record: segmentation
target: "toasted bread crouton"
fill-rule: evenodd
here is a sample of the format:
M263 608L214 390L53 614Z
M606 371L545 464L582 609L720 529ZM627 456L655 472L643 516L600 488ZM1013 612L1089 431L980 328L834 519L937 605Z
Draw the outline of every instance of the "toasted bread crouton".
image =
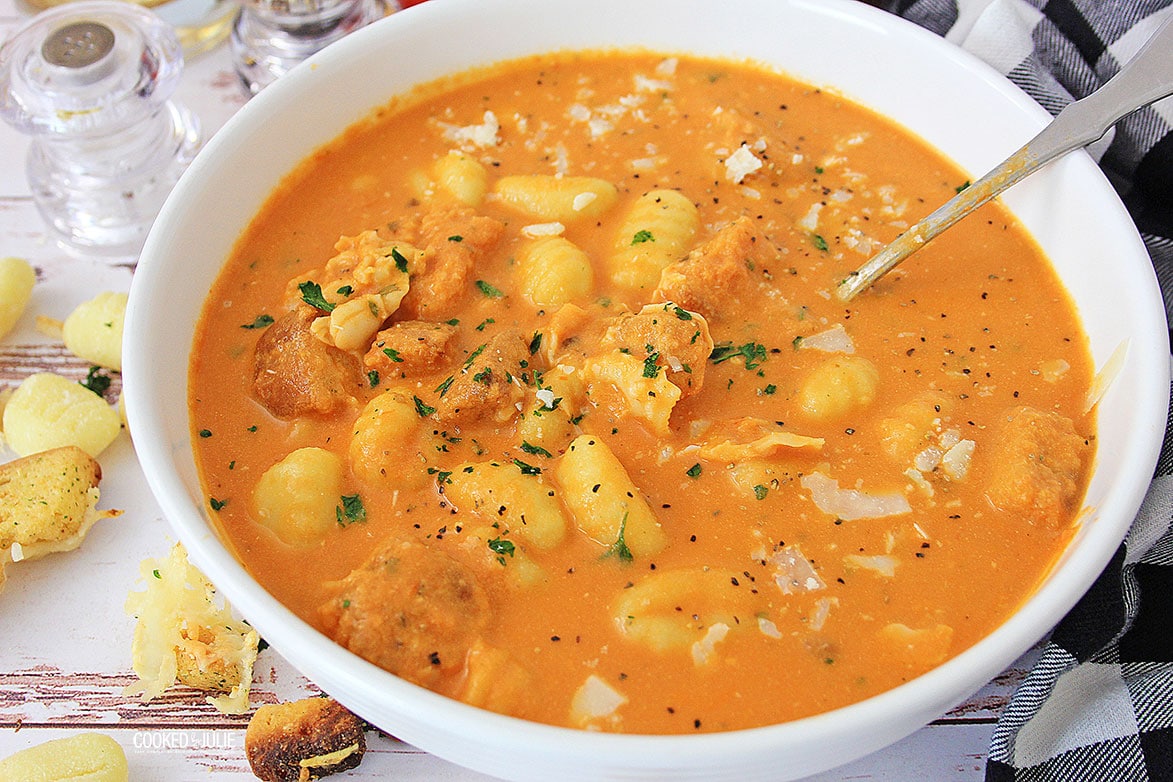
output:
M354 768L359 765L366 750L362 721L334 700L327 698L307 698L301 700L259 707L250 721L245 736L245 749L253 773L264 782L303 782Z
M137 618L132 650L132 666L141 681L127 687L127 695L139 695L146 701L158 696L178 681L196 689L219 694L206 700L225 714L239 714L247 711L253 666L258 653L259 634L246 623L233 617L229 605L218 605L215 589L197 568L189 564L184 546L176 544L167 558L144 560L139 567L148 589L128 595L125 610Z
M0 587L4 582L4 563L37 558L52 553L73 550L79 546L93 523L100 519L119 515L121 511L96 509L101 471L99 463L78 447L67 446L37 453L0 465Z

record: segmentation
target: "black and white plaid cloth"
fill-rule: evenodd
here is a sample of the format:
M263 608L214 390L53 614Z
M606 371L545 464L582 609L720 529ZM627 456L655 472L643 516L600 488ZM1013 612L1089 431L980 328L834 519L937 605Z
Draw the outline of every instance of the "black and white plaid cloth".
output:
M991 741L986 768L986 782L1031 782L1085 780L1100 782L1143 782L1173 779L1173 420L1171 416L1155 478L1141 510L1119 551L1089 592L1053 632L1039 660L1002 715ZM1173 0L887 0L885 7L959 44L1002 72L1052 113L1108 81L1173 11ZM1168 314L1173 310L1173 101L1168 98L1130 116L1089 150L1115 186L1141 232L1157 270Z

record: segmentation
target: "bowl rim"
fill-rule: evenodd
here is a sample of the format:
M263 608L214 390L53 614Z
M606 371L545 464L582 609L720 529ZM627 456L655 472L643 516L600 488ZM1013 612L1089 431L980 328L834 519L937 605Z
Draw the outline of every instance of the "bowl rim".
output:
M168 412L151 389L152 312L149 298L173 287L168 275L175 271L158 259L167 257L169 235L184 219L184 203L244 140L261 129L274 112L321 79L346 68L387 39L408 38L475 14L480 0L436 0L397 13L347 36L272 84L240 110L214 135L172 192L146 242L128 301L124 375L127 416L149 487L193 561L284 656L328 690L384 690L384 701L413 705L433 714L398 735L422 748L476 769L495 771L450 748L435 746L435 731L509 736L505 752L516 752L552 742L577 759L605 752L613 768L658 768L647 749L668 749L676 763L704 764L709 757L761 751L763 743L783 749L826 736L870 732L879 739L861 742L859 756L908 734L924 722L902 723L891 714L930 711L938 715L955 703L957 691L941 692L943 684L960 678L987 681L1010 663L1006 649L1026 650L1047 632L1055 617L1067 612L1109 561L1141 503L1162 440L1169 390L1168 335L1137 335L1133 346L1144 357L1166 356L1163 367L1150 367L1141 395L1132 401L1143 420L1158 424L1135 433L1139 446L1127 453L1129 474L1146 475L1146 482L1110 492L1110 501L1096 510L1115 523L1097 523L1088 535L1093 540L1074 554L1075 566L1045 582L1006 623L949 661L901 686L839 709L780 724L728 732L669 735L596 733L535 723L474 708L401 680L343 649L298 618L256 584L210 528L192 500L185 477L171 462L178 456L176 444L146 433L165 430ZM1004 97L1009 107L1040 128L1049 118L1044 110L996 71L959 48L909 22L853 0L784 0L785 13L817 14L875 28L879 34L916 42L934 55L968 72ZM1097 183L1117 213L1110 218L1132 222L1092 159L1080 153L1058 164L1073 175ZM1151 320L1160 298L1154 275L1150 289L1136 294L1138 311ZM505 0L495 11L538 13L545 3L541 0ZM1145 253L1134 228L1121 254ZM706 4L700 0L680 0L678 13L700 12ZM632 0L601 0L599 14L629 6ZM368 704L339 699L369 720ZM646 6L667 6L672 0L643 0ZM767 1L742 0L748 6L761 9Z

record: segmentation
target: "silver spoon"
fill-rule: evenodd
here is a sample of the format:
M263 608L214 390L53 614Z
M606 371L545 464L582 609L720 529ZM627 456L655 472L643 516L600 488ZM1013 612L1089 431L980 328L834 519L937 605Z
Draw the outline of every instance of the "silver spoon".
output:
M849 301L909 256L952 225L1005 190L1058 157L1097 141L1119 120L1137 110L1173 93L1173 19L1172 15L1128 63L1111 79L1091 94L1066 106L1043 130L998 166L902 234L837 285L838 299Z

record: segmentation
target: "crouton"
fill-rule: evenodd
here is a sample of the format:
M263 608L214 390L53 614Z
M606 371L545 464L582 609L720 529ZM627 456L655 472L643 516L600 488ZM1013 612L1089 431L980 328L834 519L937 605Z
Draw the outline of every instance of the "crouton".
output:
M354 768L361 762L366 749L363 721L330 698L307 698L296 701L259 707L249 722L245 736L245 750L253 773L264 782L303 782Z
M52 553L73 550L79 546L90 528L97 520L120 515L121 511L95 509L99 498L100 467L97 461L76 446L67 446L29 455L0 466L0 588L5 580L4 563L37 558Z
M147 702L178 682L199 690L220 694L206 698L208 702L224 713L239 714L247 710L253 665L258 654L259 635L246 623L234 618L228 605L217 605L215 589L200 571L190 564L182 544L176 544L167 558L144 560L139 567L148 589L128 595L125 610L137 618L132 649L132 666L140 681L127 687L126 694L140 696Z

